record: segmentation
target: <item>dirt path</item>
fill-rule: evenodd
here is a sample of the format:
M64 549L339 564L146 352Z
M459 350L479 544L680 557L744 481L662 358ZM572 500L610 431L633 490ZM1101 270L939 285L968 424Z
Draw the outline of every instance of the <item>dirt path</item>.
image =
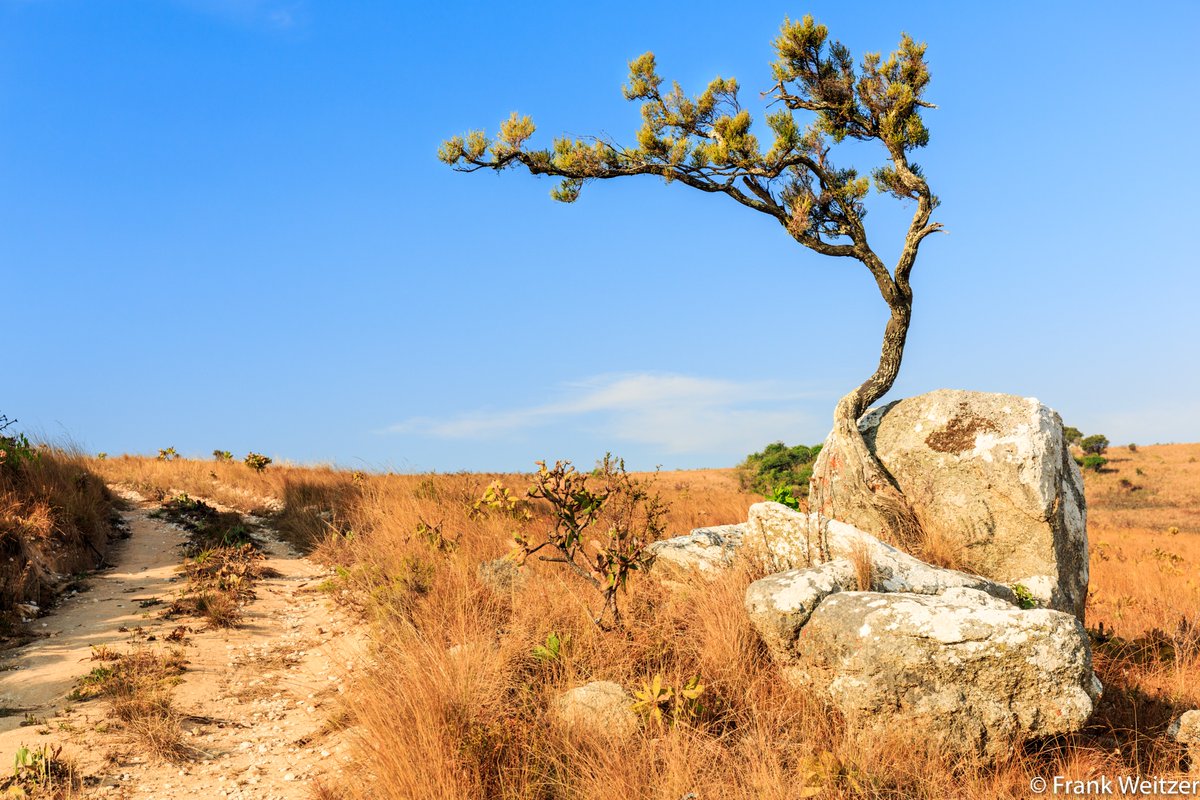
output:
M107 556L115 566L88 579L91 589L68 598L51 614L29 624L46 637L0 656L0 764L9 764L19 746L60 745L88 781L80 797L176 798L209 797L255 800L310 798L321 774L347 769L347 735L339 729L339 694L363 651L365 638L358 626L317 588L329 573L262 530L268 563L280 576L260 581L238 629L206 630L199 620L163 620L160 608L175 597L184 532L147 514L153 509L144 505L124 514L132 534ZM93 648L106 647L125 652L134 647L166 649L180 647L165 640L181 623L191 628L182 647L188 666L173 694L174 704L184 715L185 740L195 757L180 763L166 763L147 754L110 719L106 700L73 703L67 699L79 678L101 663L92 660Z

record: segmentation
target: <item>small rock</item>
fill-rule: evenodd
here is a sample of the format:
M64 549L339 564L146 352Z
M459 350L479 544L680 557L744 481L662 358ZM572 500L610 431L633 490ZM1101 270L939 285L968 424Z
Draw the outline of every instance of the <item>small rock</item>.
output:
M1168 737L1187 746L1190 771L1192 775L1200 775L1200 710L1188 710L1170 724L1168 731Z
M480 581L496 591L509 591L519 586L523 578L519 565L512 558L502 557L494 560L480 563L476 571Z
M569 727L606 738L627 739L638 730L638 719L631 707L634 699L618 684L607 681L595 681L565 692L555 701L555 709L560 719Z

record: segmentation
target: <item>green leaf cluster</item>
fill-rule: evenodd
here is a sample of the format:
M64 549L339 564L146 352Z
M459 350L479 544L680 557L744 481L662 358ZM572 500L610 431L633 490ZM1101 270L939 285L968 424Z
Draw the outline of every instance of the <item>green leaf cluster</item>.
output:
M800 445L789 447L782 442L778 441L766 446L762 451L750 454L737 468L739 483L744 490L753 491L778 502L790 505L785 498L790 499L798 505L795 498L807 496L809 483L815 461L821 450L821 444L812 446Z
M817 248L843 236L862 241L861 221L870 180L853 169L834 167L829 158L829 145L849 138L882 142L892 163L873 172L877 190L899 198L923 199L923 215L938 203L929 192L918 165L909 162L906 154L930 141L921 110L935 107L923 99L931 77L925 60L926 45L904 34L892 54L867 53L857 66L845 45L830 39L826 28L807 16L797 23L786 18L773 44L777 57L772 66L775 85L767 95L782 106L765 117L774 140L765 152L754 132L752 114L740 104L738 80L717 76L696 96L674 83L667 89L652 51L629 62L629 77L621 92L628 101L640 102L642 123L635 136L636 145L623 147L600 137L556 139L548 149L527 149L536 128L531 118L515 112L501 124L496 140L478 130L446 140L438 151L439 159L463 171L524 165L535 174L553 175L562 179L551 193L556 201L575 202L588 181L640 174L656 175L711 192L723 192L746 204L776 216L800 242ZM799 111L812 113L805 122L796 117Z

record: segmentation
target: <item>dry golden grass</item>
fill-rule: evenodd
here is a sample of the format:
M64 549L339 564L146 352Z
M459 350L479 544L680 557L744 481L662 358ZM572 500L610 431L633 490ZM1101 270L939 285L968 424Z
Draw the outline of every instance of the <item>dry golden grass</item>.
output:
M519 491L528 485L528 475L354 476L328 469L270 468L261 476L239 465L122 459L96 465L114 479L208 496L206 486L224 493L220 501L243 508L248 496L286 501L282 518L304 537L324 539L316 554L340 568L329 589L358 606L373 626L374 657L349 694L349 709L368 768L321 796L357 798L684 798L793 798L810 788L820 797L1025 798L1032 775L1175 774L1181 753L1164 735L1172 715L1200 704L1197 567L1200 563L1200 445L1111 450L1111 472L1086 475L1092 548L1089 628L1100 631L1094 658L1107 692L1088 730L1017 753L998 765L965 764L915 746L910 731L891 737L859 737L816 699L786 687L747 620L741 602L752 571L734 571L706 585L669 592L652 579L636 574L624 599L625 629L603 632L590 621L599 599L594 589L560 565L531 560L511 589L480 579L478 564L510 553L515 529L534 534L548 519L536 505L528 522L500 513L476 517L468 511L493 479ZM697 675L705 685L701 714L613 745L564 728L550 710L558 693L590 680L611 680L635 691L657 676L675 688ZM666 531L673 536L698 526L741 521L757 497L741 492L731 469L659 474L655 485L672 504ZM532 654L552 633L566 641L559 659L539 659Z
M30 601L46 606L63 583L56 576L77 574L95 568L107 549L115 518L114 501L104 483L89 467L89 460L69 448L41 447L34 459L0 464L0 617L16 603Z
M141 752L166 760L181 760L196 752L185 744L181 715L172 703L172 689L187 664L180 650L161 652L139 644L125 654L109 650L94 655L92 659L105 662L80 680L70 699L83 700L99 697L108 701L112 714Z

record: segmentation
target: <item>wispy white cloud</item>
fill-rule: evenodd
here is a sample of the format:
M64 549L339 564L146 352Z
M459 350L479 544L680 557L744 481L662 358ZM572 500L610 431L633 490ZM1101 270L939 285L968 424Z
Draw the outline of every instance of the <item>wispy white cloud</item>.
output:
M384 433L419 435L447 439L493 439L563 424L590 428L599 434L626 441L655 446L671 453L693 453L743 449L758 446L773 438L798 436L805 431L822 428L800 407L803 400L827 396L826 392L816 392L780 381L734 381L675 374L638 373L600 376L561 387L555 402L502 410L477 410L447 417L413 417L384 429Z

